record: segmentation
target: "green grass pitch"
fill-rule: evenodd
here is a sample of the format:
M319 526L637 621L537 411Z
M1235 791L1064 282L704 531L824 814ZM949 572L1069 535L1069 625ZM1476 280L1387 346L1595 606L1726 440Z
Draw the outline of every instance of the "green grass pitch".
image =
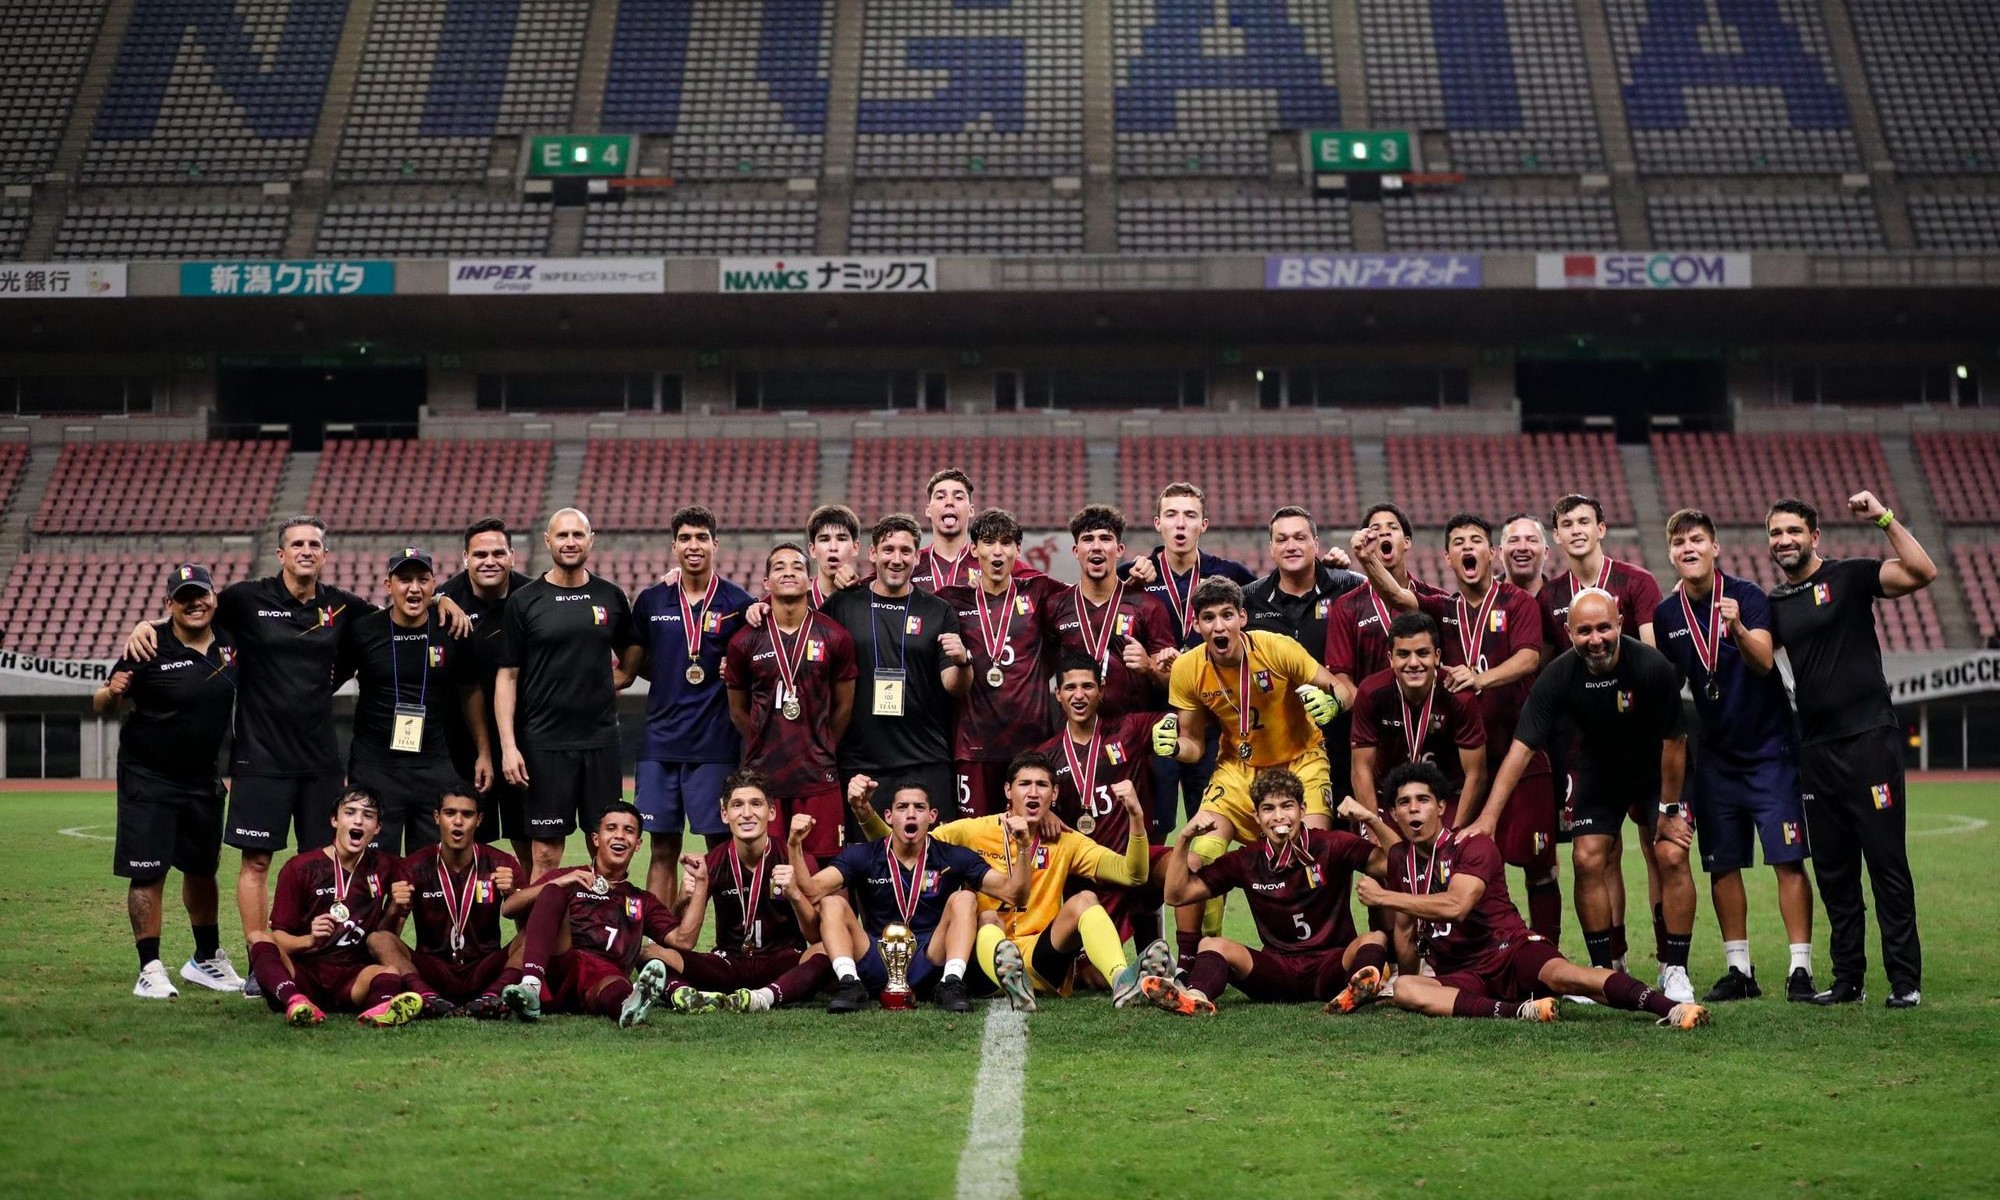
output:
M813 1008L752 1017L661 1017L631 1033L594 1018L553 1018L534 1028L455 1021L368 1032L336 1018L320 1030L290 1030L257 1003L188 988L172 1005L132 999L133 957L109 844L57 832L110 833L112 799L105 793L6 793L0 801L13 835L0 845L0 1163L10 1195L319 1197L602 1194L927 1197L953 1195L980 1058L983 1015L865 1013L838 1021ZM1333 1020L1308 1007L1253 1007L1231 992L1214 1022L1181 1022L1152 1011L1113 1011L1102 997L1049 1003L1030 1020L1019 1188L1024 1196L1339 1196L1412 1192L1477 1196L1682 1195L1994 1196L2000 1189L2000 785L1930 784L1912 789L1912 839L1927 957L1923 1009L1890 1014L1876 962L1867 1006L1826 1012L1767 998L1719 1008L1712 1029L1678 1036L1632 1014L1569 1007L1558 1025L1432 1020L1384 1010ZM1784 949L1768 872L1751 876L1753 947L1768 986L1781 993ZM1693 972L1701 989L1721 971L1721 946L1703 895ZM177 965L189 948L170 881L163 957ZM1636 855L1627 856L1631 895L1645 895Z

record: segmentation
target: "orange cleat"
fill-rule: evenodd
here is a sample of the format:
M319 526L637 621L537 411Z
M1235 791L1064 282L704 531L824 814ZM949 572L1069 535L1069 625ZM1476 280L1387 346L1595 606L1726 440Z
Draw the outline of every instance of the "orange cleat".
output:
M1349 1014L1374 1001L1382 993L1383 979L1380 969L1372 966L1359 968L1351 978L1347 987L1321 1009L1325 1014Z
M1558 1001L1553 997L1544 997L1523 1002L1517 1010L1517 1017L1522 1020L1537 1023L1552 1023L1559 1019Z
M1708 1026L1711 1022L1711 1015L1708 1009L1697 1003L1688 1002L1675 1005L1668 1015L1657 1022L1658 1026L1669 1027L1685 1031Z
M1171 1013L1190 1016L1214 1016L1216 1011L1215 1005L1198 990L1185 987L1169 976L1151 975L1143 978L1140 983L1141 994L1154 1006Z

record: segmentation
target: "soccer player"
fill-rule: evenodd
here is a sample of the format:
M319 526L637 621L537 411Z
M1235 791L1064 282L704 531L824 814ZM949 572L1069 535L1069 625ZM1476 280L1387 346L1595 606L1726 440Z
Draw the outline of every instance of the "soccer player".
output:
M821 609L828 597L860 582L858 569L860 522L853 510L843 505L829 504L816 507L809 516L806 533L808 546L815 570L808 590L811 607Z
M1686 742L1679 678L1660 651L1620 632L1621 618L1615 598L1599 589L1587 588L1568 605L1570 648L1544 668L1532 689L1480 819L1480 834L1504 821L1504 810L1536 751L1545 749L1564 726L1577 731L1576 777L1572 797L1572 853L1576 882L1576 909L1594 966L1613 966L1619 937L1608 879L1619 871L1617 832L1628 810L1644 799L1644 812L1658 814L1643 832L1653 840L1663 882L1664 943L1659 986L1677 1001L1694 999L1686 968L1697 901L1687 860L1693 832L1682 803Z
M1751 581L1727 576L1716 566L1719 549L1713 522L1702 512L1686 508L1673 514L1665 525L1669 556L1681 582L1658 607L1653 622L1660 648L1690 685L1702 729L1693 772L1692 801L1703 869L1708 873L1726 959L1726 973L1703 998L1711 1003L1761 996L1750 954L1742 870L1754 865L1757 840L1774 874L1791 956L1786 988L1787 1000L1809 1002L1816 993L1811 974L1812 893L1803 864L1808 852L1792 724L1782 681L1777 675L1766 594Z
M295 855L279 872L269 928L250 934L250 964L268 1006L297 1028L321 1024L327 1011L358 1011L361 1025L400 1026L421 1015L423 1004L418 994L404 989L401 972L373 961L366 938L387 919L398 861L371 846L378 834L379 812L375 798L364 788L348 788L341 794L329 822L331 844Z
M511 594L504 615L504 636L496 656L494 711L501 742L502 774L511 783L526 790L534 876L539 879L559 864L564 840L580 825L594 829L604 806L623 797L623 776L619 752L616 693L634 682L644 651L623 590L586 569L594 537L587 515L567 507L550 516L543 538L553 560L549 571Z
M1507 895L1504 864L1490 836L1466 831L1454 835L1443 818L1450 787L1434 764L1416 761L1399 767L1387 781L1394 798L1390 822L1371 817L1368 828L1386 848L1387 887L1366 876L1356 883L1360 901L1412 919L1397 928L1414 929L1416 954L1430 963L1433 978L1409 969L1399 975L1392 998L1395 1006L1428 1015L1479 1018L1515 1017L1541 1023L1557 1020L1556 996L1571 996L1655 1016L1661 1026L1687 1031L1709 1024L1709 1010L1691 1001L1676 1001L1623 972L1570 964L1552 944L1527 928Z
M1380 993L1389 954L1386 934L1374 932L1357 937L1347 901L1352 872L1385 869L1383 850L1348 832L1306 827L1305 787L1293 772L1274 767L1259 772L1250 787L1261 837L1189 872L1192 841L1225 833L1218 814L1202 812L1184 828L1166 863L1166 899L1177 905L1199 905L1236 887L1244 891L1263 948L1257 950L1224 936L1203 937L1183 987L1163 974L1149 974L1141 988L1157 1007L1183 1015L1214 1015L1216 999L1231 981L1254 1002L1322 1002L1326 1013L1351 1013ZM1342 816L1358 816L1362 808L1350 797L1342 804Z
M1338 598L1326 622L1323 661L1334 680L1334 691L1343 709L1350 709L1360 681L1388 667L1388 630L1396 611L1374 584L1354 589ZM1365 510L1362 527L1351 539L1351 553L1355 567L1370 577L1383 570L1398 588L1427 593L1436 590L1411 576L1406 559L1412 545L1412 526L1403 511L1392 503L1380 502Z
M1903 597L1931 585L1938 571L1924 548L1871 491L1864 490L1848 499L1850 514L1883 530L1893 556L1885 560L1820 558L1818 512L1799 500L1779 500L1766 517L1769 551L1786 578L1769 596L1773 638L1790 660L1801 739L1800 767L1812 841L1814 871L1832 930L1833 985L1815 998L1824 1005L1864 1001L1866 912L1859 877L1864 859L1872 882L1892 1009L1914 1008L1920 1003L1921 955L1914 891L1906 850L1904 775L1895 714L1883 675L1872 602Z
M910 574L917 561L917 524L908 514L893 514L878 521L871 531L872 581L827 598L821 611L847 631L855 645L857 670L855 711L839 748L840 771L848 778L861 774L883 781L885 787L917 786L939 803L948 803L953 791L950 724L954 698L965 696L972 683L971 656L962 640L957 615L950 603L911 585Z
M506 780L498 771L499 734L493 713L494 683L498 668L495 657L504 629L503 612L509 595L533 580L515 568L511 538L503 520L491 516L474 522L465 530L461 572L439 585L438 594L455 602L464 612L473 632L456 652L469 655L485 707L488 760L482 773L476 741L460 710L453 710L446 723L447 741L458 778L474 783L487 819L481 822L479 837L486 844L506 837L517 860L530 861L532 853L526 823L524 791Z
M1104 673L1103 713L1108 717L1157 708L1156 691L1166 683L1169 667L1178 650L1166 609L1142 590L1128 589L1115 574L1124 552L1124 518L1114 507L1093 504L1081 509L1070 522L1074 554L1080 566L1080 581L1043 608L1044 623L1064 651L1082 652L1098 662Z
M722 781L742 759L742 738L731 717L722 664L728 642L742 628L753 597L717 573L717 521L711 510L695 506L680 508L669 519L678 576L675 582L654 584L640 593L633 606L633 620L646 652L642 671L649 679L644 737L636 768L636 801L652 844L646 886L663 903L671 905L684 827L702 836L711 850L729 837L721 819Z
M1477 811L1487 786L1486 749L1487 738L1477 703L1467 691L1447 691L1440 678L1437 624L1426 613L1410 612L1398 615L1390 625L1390 668L1364 680L1357 692L1352 717L1352 794L1365 806L1379 810L1389 797L1377 789L1393 768L1405 761L1431 761L1441 765L1466 820Z
M586 866L552 870L509 899L502 912L507 916L529 913L523 936L521 980L502 989L502 999L518 1019L534 1023L547 1010L615 1017L620 1027L641 1025L670 987L666 962L649 958L633 979L645 938L674 951L692 950L700 922L684 923L650 892L633 884L627 876L641 836L641 815L633 805L615 799L601 808L591 836L591 862ZM689 855L681 861L686 871L684 912L698 915L706 899L705 861Z
M1068 589L1045 574L1023 577L1015 573L1023 531L1017 520L1005 510L988 509L973 521L971 559L975 568L972 585L938 588L939 597L952 605L971 652L971 685L961 700L955 724L953 754L959 812L968 816L984 816L1005 808L1003 789L1009 760L1017 752L1046 738L1049 726L1047 683L1048 650L1056 640L1045 634L1041 613L1054 597Z
M788 843L788 857L805 899L818 905L821 936L837 980L826 1010L832 1014L856 1012L889 981L878 938L892 923L902 925L915 938L907 980L915 997L927 997L945 1011L970 1011L964 974L975 944L978 893L1019 907L1029 898L1029 829L1024 819L1002 817L1015 850L1008 872L993 870L976 852L931 838L938 811L923 788L908 784L895 793L887 809L888 837L849 844L825 867L808 875L798 842ZM856 811L871 805L879 784L861 773L849 781L847 796Z
M435 577L432 556L414 546L390 554L383 583L390 606L345 623L334 667L336 683L353 676L358 682L348 769L348 783L367 788L380 803L380 847L392 855L409 854L438 841L435 813L436 797L459 783L444 732L453 712L459 713L475 738L475 759L491 763L482 691L462 643L453 644L432 611Z
M813 607L806 553L797 543L783 542L767 553L765 585L771 608L761 627L740 629L729 642L723 670L732 719L743 741L743 767L763 774L778 813L813 815L815 836L806 849L815 857L831 857L839 848L843 809L837 764L838 744L852 717L857 671L853 639L840 625Z
M1502 530L1501 554L1508 582L1538 599L1546 580L1545 572L1548 556L1548 538L1539 519L1527 513L1517 512L1508 518Z
M401 860L389 886L393 926L369 933L366 945L377 960L402 972L402 989L419 994L427 1017L449 1016L458 1011L477 1019L498 1019L508 1015L500 991L519 978L519 967L508 964L510 951L519 948L501 930L503 904L523 882L520 865L512 856L477 841L483 817L471 787L455 782L434 799L435 822L441 839ZM398 927L404 914L413 917L415 949L404 946Z
M911 586L934 594L948 587L970 587L980 569L971 552L974 540L971 536L973 486L963 468L949 467L933 473L925 489L925 516L931 532L931 542L919 551L911 576ZM1017 558L1010 569L1016 576L1029 577L1040 573Z
M179 972L185 981L217 991L240 991L244 985L219 942L217 873L221 845L224 789L217 762L229 727L238 684L234 648L213 627L216 602L211 573L199 564L185 564L170 571L166 582L169 617L157 634L158 653L148 661L121 659L92 698L98 716L127 713L119 735L114 875L128 879L127 907L141 968L132 994L145 999L174 999L178 994L160 957L164 884L169 868L182 873L182 900L192 927L194 950Z

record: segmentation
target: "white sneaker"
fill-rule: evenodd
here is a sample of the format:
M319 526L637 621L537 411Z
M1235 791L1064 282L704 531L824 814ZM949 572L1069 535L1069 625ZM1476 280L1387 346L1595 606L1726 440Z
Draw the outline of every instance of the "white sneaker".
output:
M179 993L171 981L162 962L156 959L147 963L140 971L132 994L145 999L168 1000L176 999Z
M179 974L183 980L218 992L242 992L245 987L245 981L234 968L225 950L218 948L213 957L205 960L197 960L191 957L180 969Z
M1693 1004L1695 998L1690 978L1685 967L1679 966L1668 966L1661 969L1658 983L1659 989L1670 1000L1676 1004Z

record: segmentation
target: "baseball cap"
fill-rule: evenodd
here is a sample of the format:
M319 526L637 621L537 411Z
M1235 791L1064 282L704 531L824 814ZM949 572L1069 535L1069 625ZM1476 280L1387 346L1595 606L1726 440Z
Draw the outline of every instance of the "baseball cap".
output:
M388 561L387 573L393 575L404 566L414 563L420 565L425 569L434 571L434 561L431 555L419 548L406 546L391 554Z
M196 587L211 593L215 591L211 573L206 567L198 564L184 564L171 569L167 582L167 595L170 599L176 596L184 589Z

